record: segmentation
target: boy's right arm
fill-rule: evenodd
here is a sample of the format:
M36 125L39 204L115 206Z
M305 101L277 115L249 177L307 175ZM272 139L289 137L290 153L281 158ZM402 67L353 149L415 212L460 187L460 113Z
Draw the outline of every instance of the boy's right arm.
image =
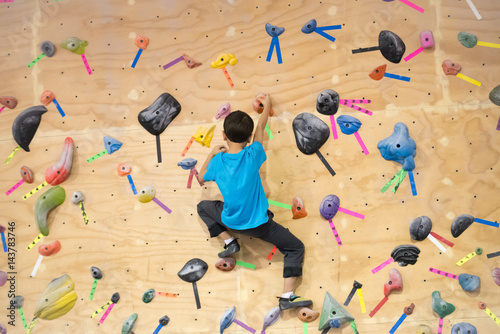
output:
M199 179L204 181L204 178L203 178L207 170L207 167L210 161L214 156L220 152L224 152L223 153L227 152L227 147L224 145L216 145L207 157L199 173Z
M256 141L262 143L263 141L265 129L268 120L269 114L271 108L271 104L270 95L266 93L264 100L262 100L262 104L264 105L264 108L255 130L254 137L254 142Z

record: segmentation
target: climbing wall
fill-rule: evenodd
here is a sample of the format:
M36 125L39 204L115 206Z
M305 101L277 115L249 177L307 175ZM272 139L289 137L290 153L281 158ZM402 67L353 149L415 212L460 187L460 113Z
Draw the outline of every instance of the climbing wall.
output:
M251 106L258 92L270 93L275 114L268 123L274 138L263 143L268 157L260 172L268 199L290 205L295 195L303 198L308 217L293 221L291 210L271 205L276 221L293 231L306 245L303 280L295 293L314 300L312 309L320 311L326 291L343 304L356 280L361 283L366 310L363 314L357 294L348 306L360 333L387 333L412 302L416 310L399 326L398 333L415 333L418 324L426 324L437 333L439 318L431 309L431 292L440 290L442 298L456 307L456 311L445 318L443 332L448 334L455 323L470 322L482 333L497 333L500 327L477 305L482 300L492 312L500 315L500 287L494 283L491 272L500 265L500 257L487 258L486 254L499 251L499 228L475 223L455 240L449 229L454 218L463 213L494 222L500 217L499 197L500 141L496 126L500 112L487 96L500 81L499 49L477 46L467 50L456 38L461 29L477 35L480 41L499 42L500 1L473 0L482 17L479 21L465 0L413 0L425 10L423 14L399 1L282 0L142 1L14 0L0 3L0 96L15 96L20 104L0 113L0 157L5 160L16 146L10 127L20 111L39 104L42 91L51 90L67 116L62 117L53 103L48 106L28 152L21 149L8 164L0 166L0 224L5 226L9 251L1 256L0 267L12 279L0 289L0 322L7 326L8 333L24 333L19 313L6 309L13 294L25 297L23 312L30 323L42 291L52 279L67 274L73 279L78 297L75 307L60 319L37 321L32 333L118 333L129 314L138 313L135 333L154 332L159 318L167 314L172 321L160 333L219 333L219 322L225 310L236 306L236 318L260 332L265 314L276 305L282 289L283 254L267 259L274 245L239 235L242 248L236 259L256 265L256 271L239 266L230 272L221 272L214 267L222 242L210 237L195 208L200 200L222 198L214 183L186 188L189 172L177 166L184 148L199 127L216 126L212 144L222 144L222 121L214 118L221 104L230 103L232 110L242 109L258 120ZM337 115L351 115L363 122L359 132L371 154L365 155L353 136L330 137L320 151L336 173L333 178L316 155L304 155L297 149L291 123L299 113L311 112L330 125L330 118L315 111L317 95L325 89L334 89L342 99L371 99L364 107L374 113L370 116L341 105ZM29 252L26 248L39 233L34 216L34 203L50 186L24 200L22 196L44 181L45 170L58 160L67 136L75 141L75 153L70 177L62 184L67 200L48 215L49 233ZM414 175L418 196L413 196L407 177L395 193L380 190L402 166L382 158L376 144L391 135L396 122L404 122L417 145ZM157 162L156 139L139 124L136 116L165 91L175 96L183 109L161 136L162 163ZM394 31L406 42L406 55L420 47L419 33L432 30L437 44L406 63L390 64L378 51L354 54L350 50L377 45L380 30ZM430 216L434 231L455 244L442 252L428 240L416 242L409 237L409 224L416 216ZM320 202L329 193L340 197L340 206L365 215L364 220L339 212L333 220L343 244L338 246L328 222L319 213ZM202 304L197 310L191 284L178 279L177 273L191 258L201 258L209 264L208 272L197 284ZM126 178L118 175L117 166L121 162L130 164L135 187L154 186L157 198L173 211L169 214L154 202L139 203ZM373 275L371 270L389 258L396 245L416 245L421 252L416 264L401 268L395 262ZM368 315L383 297L383 284L388 280L390 268L397 268L403 277L404 290L391 294L387 303L373 318ZM429 272L429 266L454 274L467 273L481 277L481 287L474 292L464 292L457 281ZM287 311L266 333L305 333L306 329L293 311ZM275 54L266 62L271 39L264 29L267 22L286 29L279 38L283 62L279 65ZM72 35L88 42L85 53L92 75L88 74L80 56L60 47L61 42ZM39 256L37 246L57 240L62 244L60 253L44 258L34 278L29 276ZM235 85L231 89L222 71L209 66L221 53L233 53L239 62L226 68ZM447 58L462 65L462 74L481 82L480 88L455 76L445 76L440 64ZM333 42L316 33L303 34L300 27L315 18L319 26L341 25L341 29L325 31L337 39ZM102 324L90 314L108 302L115 291L122 297ZM387 72L412 78L410 82L385 78L376 82L368 76L376 66L387 64ZM87 159L104 150L104 135L122 141L122 148L88 163ZM52 58L45 57L29 69L27 65L41 53L40 43L50 39L58 49ZM36 177L7 196L3 193L20 181L19 168L26 164ZM194 142L186 156L198 160L199 169L211 149ZM138 50L134 42L136 35L147 35L151 41L134 68L130 68ZM185 53L204 65L190 70L183 61L164 70L163 66ZM105 276L98 282L93 301L88 298L93 282L89 267L98 266ZM82 191L89 224L85 224L81 210L69 199L75 191ZM149 304L142 303L142 294L148 289L179 295L175 298L158 296ZM478 247L484 251L460 267L454 264ZM352 333L349 323L329 333ZM235 323L225 333L247 333ZM306 325L309 331L317 333L318 319Z

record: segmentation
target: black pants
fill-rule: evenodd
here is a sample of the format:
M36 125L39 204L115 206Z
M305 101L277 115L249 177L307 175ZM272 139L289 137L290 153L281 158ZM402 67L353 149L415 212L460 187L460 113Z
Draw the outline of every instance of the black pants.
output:
M269 221L255 228L243 230L233 230L238 233L261 239L274 245L278 248L280 252L284 254L284 263L283 278L302 276L302 267L305 249L304 244L287 229L273 221L274 214L268 210ZM223 201L201 201L197 206L198 214L207 226L211 237L215 237L229 229L221 222L221 214L223 210Z

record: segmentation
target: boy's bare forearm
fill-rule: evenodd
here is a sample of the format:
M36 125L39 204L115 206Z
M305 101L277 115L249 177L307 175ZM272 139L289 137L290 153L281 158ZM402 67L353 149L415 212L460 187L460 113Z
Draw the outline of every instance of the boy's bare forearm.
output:
M207 157L203 165L202 165L201 169L199 173L199 178L200 180L204 180L203 178L206 172L206 171L208 164L210 161L214 156L211 152Z
M254 141L262 142L262 141L264 137L265 127L268 121L270 111L271 107L271 103L269 95L267 93L266 97L263 102L264 106L264 108L256 127L254 137Z

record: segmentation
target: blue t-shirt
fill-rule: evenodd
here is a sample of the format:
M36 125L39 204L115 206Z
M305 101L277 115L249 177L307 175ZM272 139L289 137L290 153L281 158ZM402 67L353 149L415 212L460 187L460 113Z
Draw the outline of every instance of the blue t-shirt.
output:
M212 158L203 177L205 181L215 181L224 199L224 204L221 219L226 226L232 229L241 230L254 228L267 222L268 218L267 212L268 206L268 202L264 191L259 173L259 169L266 159L266 154L262 145L260 142L255 142L244 148L238 153L234 154L226 153L219 153Z

